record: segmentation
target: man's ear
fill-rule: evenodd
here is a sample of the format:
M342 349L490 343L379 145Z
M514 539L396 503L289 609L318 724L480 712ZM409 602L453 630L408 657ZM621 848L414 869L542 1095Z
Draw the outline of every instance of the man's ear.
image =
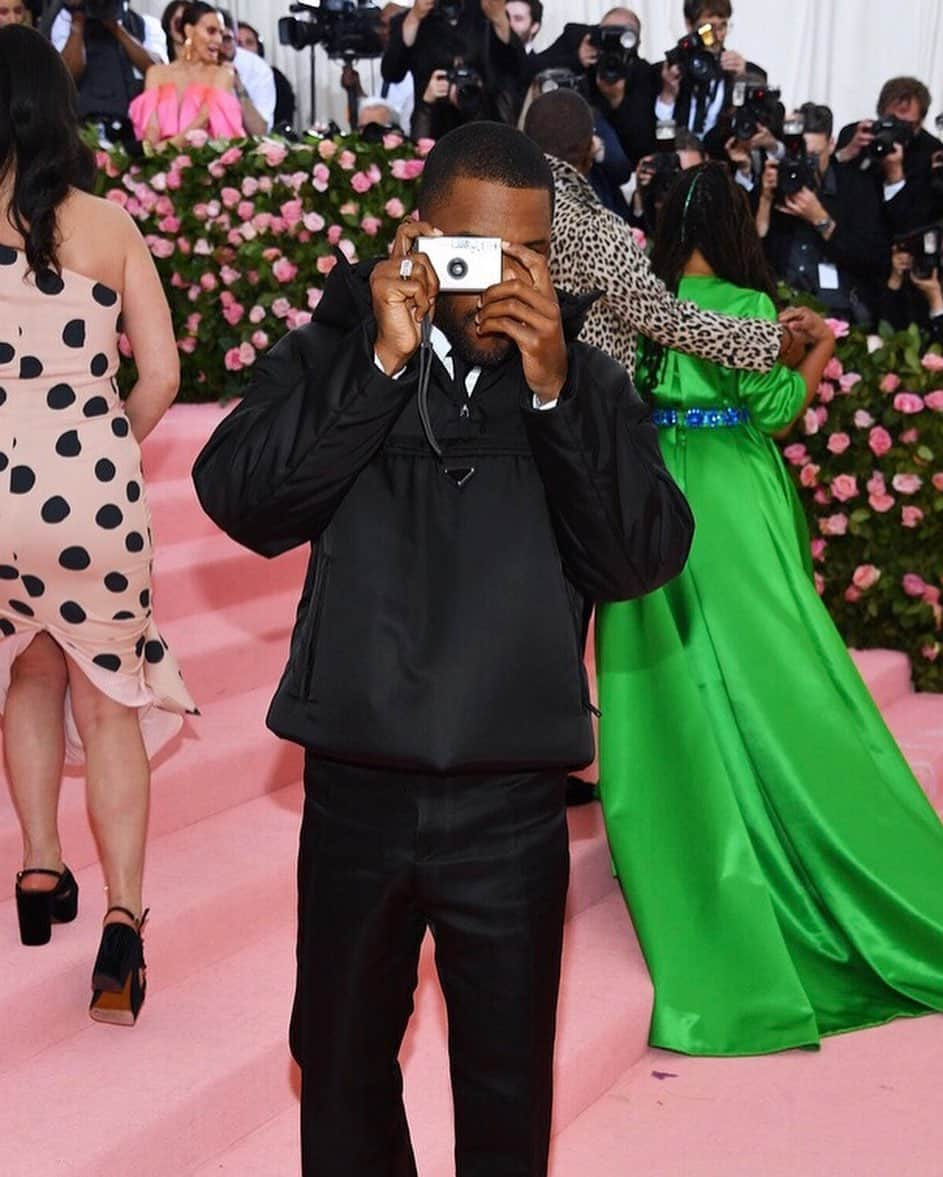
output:
M541 22L537 22L531 25L531 41L535 40L539 34L541 27Z

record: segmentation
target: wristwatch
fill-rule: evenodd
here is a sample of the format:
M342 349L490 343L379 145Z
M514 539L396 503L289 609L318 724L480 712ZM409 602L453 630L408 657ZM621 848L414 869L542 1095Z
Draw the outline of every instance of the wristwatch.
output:
M826 216L824 219L814 222L813 226L815 230L824 235L835 223L834 221L830 216Z

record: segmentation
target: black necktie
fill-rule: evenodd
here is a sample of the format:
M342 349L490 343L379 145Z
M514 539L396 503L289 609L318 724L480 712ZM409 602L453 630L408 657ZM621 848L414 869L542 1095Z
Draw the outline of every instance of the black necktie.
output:
M467 377L471 367L453 349L450 355L453 367L453 382L463 399L467 399L468 395L467 384Z

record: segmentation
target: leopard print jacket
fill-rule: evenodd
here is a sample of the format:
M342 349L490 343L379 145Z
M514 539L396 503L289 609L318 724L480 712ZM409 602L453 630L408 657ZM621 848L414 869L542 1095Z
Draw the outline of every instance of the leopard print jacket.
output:
M554 176L556 199L550 260L551 275L556 286L573 294L603 291L588 316L580 338L610 354L634 376L638 332L662 345L731 368L768 372L778 359L783 334L777 323L756 319L740 319L704 311L692 303L677 300L651 270L647 258L623 220L603 207L586 179L571 165L548 156Z

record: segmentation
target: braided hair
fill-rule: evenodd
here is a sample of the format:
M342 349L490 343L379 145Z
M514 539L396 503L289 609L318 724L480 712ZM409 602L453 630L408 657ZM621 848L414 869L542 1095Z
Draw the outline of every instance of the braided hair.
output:
M652 269L672 293L677 293L686 266L695 249L699 250L717 276L735 285L760 291L776 300L776 284L766 259L746 193L733 180L727 167L717 162L708 162L682 172L669 189L659 213L651 263ZM664 360L664 348L645 337L641 342L637 374L642 395L650 396L657 385Z

